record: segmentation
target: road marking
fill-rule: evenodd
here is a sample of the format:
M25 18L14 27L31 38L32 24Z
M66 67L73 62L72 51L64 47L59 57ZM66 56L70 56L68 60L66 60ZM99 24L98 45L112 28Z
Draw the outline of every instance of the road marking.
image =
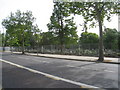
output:
M115 72L113 71L105 70L103 71L110 72Z
M46 75L46 77L56 80L61 80L58 78L56 78L52 76Z
M1 61L8 64L21 68L29 71L34 73L41 74L47 77L49 77L56 80L59 80L69 83L80 86L80 87L93 88L100 88L98 87L97 87L89 85L82 83L74 81L67 79L56 76L52 75L42 72L29 68L21 65L10 62L2 59L0 59L0 61Z

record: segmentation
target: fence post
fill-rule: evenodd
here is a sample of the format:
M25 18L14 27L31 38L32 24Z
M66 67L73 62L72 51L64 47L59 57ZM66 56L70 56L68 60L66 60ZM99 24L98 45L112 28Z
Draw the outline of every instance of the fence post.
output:
M52 54L52 46L51 44L50 47L51 50L50 50Z
M36 49L37 49L37 57L38 55L38 45Z
M41 46L41 51L43 54L43 46Z
M12 48L13 47L10 47L11 53L12 54L13 53Z

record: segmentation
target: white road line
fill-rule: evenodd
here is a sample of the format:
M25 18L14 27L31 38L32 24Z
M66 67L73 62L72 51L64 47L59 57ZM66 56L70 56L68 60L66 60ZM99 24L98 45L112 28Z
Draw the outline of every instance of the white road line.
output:
M8 64L21 68L29 71L34 73L41 74L45 76L56 80L60 80L65 82L77 85L81 87L88 88L100 88L98 87L97 87L89 85L82 83L74 81L67 79L62 78L57 76L52 75L42 72L36 70L26 67L25 67L21 65L10 62L2 59L0 59L0 61L1 61Z
M113 72L115 71L105 70L104 71L109 72Z

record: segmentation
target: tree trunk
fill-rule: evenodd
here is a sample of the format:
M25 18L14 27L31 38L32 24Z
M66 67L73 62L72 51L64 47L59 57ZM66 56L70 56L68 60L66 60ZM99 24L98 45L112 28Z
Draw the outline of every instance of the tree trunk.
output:
M63 44L60 45L61 49L61 54L63 54Z
M60 4L59 12L60 11L59 17L60 23L60 27L61 25L60 30L61 30L60 33L60 38L61 50L61 54L63 54L63 49L64 39L64 35L63 24L63 20L62 22L63 17L61 11L62 13L61 8L62 8Z
M25 54L24 49L24 43L23 41L22 48L22 54Z
M23 32L23 36L22 39L23 37L22 46L22 54L25 54L24 49L24 30Z
M98 20L99 26L99 57L98 61L103 62L104 61L103 48L103 35L102 26L102 22L100 18L100 16Z

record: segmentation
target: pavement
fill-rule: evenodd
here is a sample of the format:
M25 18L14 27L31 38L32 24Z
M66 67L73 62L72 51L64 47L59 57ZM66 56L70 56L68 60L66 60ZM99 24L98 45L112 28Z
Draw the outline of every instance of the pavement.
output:
M14 89L19 88L19 89L22 88L26 88L24 89L29 88L27 89L31 88L33 89L36 88L54 88L52 87L59 88L80 88L80 86L69 83L64 82L60 80L55 80L47 77L47 76L31 72L27 70L20 68L14 66L3 62L2 65L3 63L3 71L2 75L3 73L2 82L2 88L6 90L6 88L10 88L8 89L14 88L12 89L16 88ZM17 77L21 77L19 78ZM21 78L22 77L22 80Z
M89 62L73 60L62 59L41 57L31 55L13 54L5 52L2 53L2 58L0 61L1 63L2 61L2 84L3 88L88 88L92 89L89 87L99 88L101 88L97 90L105 89L106 90L109 88L119 88L120 82L119 74L120 70L119 68L119 64L100 63L93 62ZM120 90L118 89L113 89L116 90Z
M25 53L26 55L30 55L44 57L54 58L63 59L73 60L82 61L95 62L98 60L98 57L82 56L69 55L65 55L51 54L42 54L38 53L40 54L34 53ZM101 63L107 63L116 64L120 64L120 58L114 58L108 57L104 57L104 61ZM15 53L23 53L21 52L12 52Z

